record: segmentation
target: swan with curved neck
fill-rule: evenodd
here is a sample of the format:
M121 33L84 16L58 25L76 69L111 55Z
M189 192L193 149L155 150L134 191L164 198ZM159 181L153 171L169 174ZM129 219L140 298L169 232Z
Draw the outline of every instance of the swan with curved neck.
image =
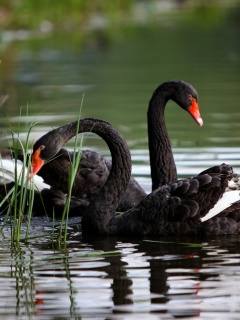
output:
M198 103L198 95L196 90L188 83L178 80L174 80L163 83L154 91L149 103L147 116L148 120L148 132L149 146L150 160L152 183L152 191L167 183L171 183L177 181L177 172L173 155L171 145L166 126L164 115L165 106L169 100L172 100L191 115L196 122L201 126L204 124L200 114Z
M95 133L104 139L110 150L112 158L112 167L110 173L104 186L101 190L101 199L105 198L106 204L104 205L115 212L115 211L122 196L127 187L131 174L131 158L129 150L125 141L121 136L116 129L114 129L111 125L104 121L87 118L80 121L78 127L78 121L73 122L53 130L44 135L34 144L32 158L32 164L33 170L38 170L38 168L42 166L44 162L50 159L57 154L64 144L78 133L89 132ZM111 202L106 200L112 197ZM121 183L116 183L117 181L121 181Z
M33 165L38 165L39 155L43 160L48 159L58 152L62 145L79 132L85 132L90 131L96 133L105 140L109 147L112 157L112 167L106 182L99 193L87 207L82 219L82 224L83 232L91 233L106 234L149 235L178 234L194 234L203 233L216 234L239 233L238 223L231 216L214 218L202 223L202 221L208 219L208 214L223 196L230 180L235 177L232 168L224 164L209 169L194 178L180 180L172 184L166 185L155 190L149 195L137 206L120 215L115 214L116 208L128 184L131 174L131 163L130 154L126 142L117 131L109 124L103 121L91 119L81 119L78 132L76 131L77 127L77 121L56 129L48 133L36 142L33 149ZM227 207L231 207L232 203L238 204L240 199L238 190L234 191L235 199L228 201ZM217 211L212 216L220 212L218 208Z

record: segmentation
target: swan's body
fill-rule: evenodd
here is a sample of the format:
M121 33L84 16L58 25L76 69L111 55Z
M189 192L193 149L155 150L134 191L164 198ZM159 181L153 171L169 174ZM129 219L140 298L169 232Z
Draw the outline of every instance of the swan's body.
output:
M231 216L231 209L229 208L226 217L218 216L205 222L200 221L206 218L208 213L217 203L221 199L227 188L230 180L235 179L236 181L236 176L233 172L232 168L224 164L209 169L194 178L185 179L160 187L144 198L140 204L124 213L120 215L115 214L117 206L127 187L131 174L131 163L130 154L126 143L117 131L110 125L103 121L91 119L80 120L79 133L90 131L97 134L105 140L109 147L112 157L112 167L110 173L106 182L99 192L89 204L86 208L82 220L82 227L84 232L92 233L105 234L146 235L185 234L196 234L203 233L214 234L239 233L238 221ZM48 159L53 157L61 148L65 143L75 135L78 124L76 121L49 132L35 143L33 150L32 163L33 167L37 166ZM234 199L236 207L232 210L238 209L239 203Z

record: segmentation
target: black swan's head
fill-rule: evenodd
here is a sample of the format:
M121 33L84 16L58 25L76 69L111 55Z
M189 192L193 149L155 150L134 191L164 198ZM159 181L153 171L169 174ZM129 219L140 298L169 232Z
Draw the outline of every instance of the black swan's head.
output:
M37 174L37 173L47 161L53 158L59 151L62 147L64 145L65 141L64 137L60 134L58 129L49 132L36 141L33 147L32 160L32 174Z
M200 113L198 103L198 94L195 88L190 84L181 80L173 80L161 84L155 91L152 96L152 100L156 99L161 96L164 97L166 103L170 99L177 103L180 107L187 111L200 126L204 125Z

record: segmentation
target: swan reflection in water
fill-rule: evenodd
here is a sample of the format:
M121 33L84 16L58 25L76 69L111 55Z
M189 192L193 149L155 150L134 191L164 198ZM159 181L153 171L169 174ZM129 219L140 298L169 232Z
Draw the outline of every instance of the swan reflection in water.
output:
M212 239L206 238L202 241L193 241L188 237L166 237L150 240L129 239L118 237L79 237L76 230L70 236L66 249L60 250L54 249L55 259L52 259L52 243L17 247L12 249L11 269L15 270L9 278L10 272L5 280L10 281L9 288L9 301L13 301L17 296L19 300L16 312L23 312L27 307L27 302L33 306L27 310L28 314L46 315L50 312L56 316L71 316L114 315L120 314L145 315L151 318L151 313L165 315L172 319L177 316L194 316L204 320L208 313L217 312L228 319L233 309L234 303L239 303L236 273L239 268L237 250L238 239L233 237L223 240L219 238ZM228 289L231 283L231 295ZM2 259L0 265L4 266ZM9 263L6 267L10 270ZM6 308L6 313L11 311Z

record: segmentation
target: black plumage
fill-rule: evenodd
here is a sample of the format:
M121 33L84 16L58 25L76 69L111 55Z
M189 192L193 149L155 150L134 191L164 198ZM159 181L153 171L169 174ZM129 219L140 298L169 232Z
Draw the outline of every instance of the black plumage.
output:
M116 129L106 122L94 119L82 119L80 123L78 132L90 131L97 134L104 139L110 150L112 157L112 167L106 182L94 198L85 209L82 219L82 224L83 232L98 234L117 234L150 236L155 235L178 234L199 234L206 233L217 234L230 232L234 233L238 232L238 222L226 216L223 219L228 223L222 227L221 218L219 218L218 226L222 229L213 228L209 222L202 222L201 220L223 195L228 186L230 180L237 177L230 166L224 164L211 168L195 177L186 179L179 180L171 184L165 185L155 190L147 196L135 207L120 215L115 214L116 209L122 196L127 187L131 174L131 162L130 153L126 143ZM37 150L45 150L45 154L51 155L51 153L55 154L61 149L62 145L76 134L77 122L73 122L52 131L44 136L35 143L33 153ZM49 136L53 137L54 144L49 140Z

